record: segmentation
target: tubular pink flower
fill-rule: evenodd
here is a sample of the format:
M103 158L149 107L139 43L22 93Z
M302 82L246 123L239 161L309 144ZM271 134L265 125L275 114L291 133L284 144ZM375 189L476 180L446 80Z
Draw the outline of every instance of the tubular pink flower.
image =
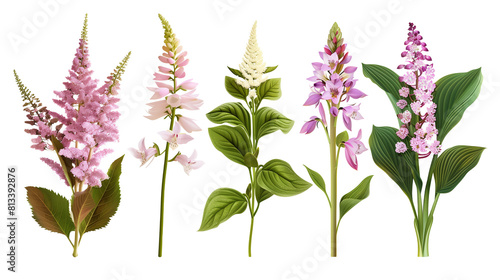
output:
M361 128L358 132L358 133L357 137L353 138L351 138L347 141L344 143L345 147L345 153L348 164L354 169L357 170L358 168L358 164L356 155L358 155L366 151L367 151L367 149L361 141L362 133Z
M185 174L189 175L192 170L200 168L204 163L203 161L196 161L197 155L197 153L195 149L192 154L189 158L183 154L179 155L175 158L175 161L179 162L184 168Z

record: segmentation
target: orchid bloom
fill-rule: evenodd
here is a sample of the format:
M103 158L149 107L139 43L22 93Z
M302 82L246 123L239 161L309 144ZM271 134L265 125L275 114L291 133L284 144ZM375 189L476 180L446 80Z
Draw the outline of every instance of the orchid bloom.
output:
M361 141L362 133L360 129L356 138L351 138L347 141L344 143L345 147L345 153L348 164L354 169L357 170L358 168L358 164L356 155L358 155L366 151L367 151L367 149Z
M159 132L160 136L169 143L170 143L170 149L171 147L173 151L174 150L178 147L179 144L185 144L194 139L193 138L193 137L189 135L184 133L180 133L180 127L178 122L177 121L174 125L173 130L168 130Z
M178 122L182 127L185 130L189 133L193 132L194 131L201 131L201 128L195 123L193 119L183 116L179 116L178 118Z
M187 156L182 154L177 156L175 159L175 161L179 162L184 168L185 173L188 175L190 174L191 170L197 169L201 167L204 163L203 161L196 161L197 155L197 153L195 149L192 154L189 158Z
M360 108L359 106L361 105L357 105L353 106L347 106L343 108L343 118L344 124L348 130L352 131L352 124L351 119L358 120L363 119L362 115L359 112Z
M156 148L152 147L150 148L146 148L145 143L145 138L143 138L139 141L138 148L138 149L133 148L129 148L129 149L132 153L134 157L138 158L141 162L141 167L147 163L150 159L154 159L154 157L157 152Z

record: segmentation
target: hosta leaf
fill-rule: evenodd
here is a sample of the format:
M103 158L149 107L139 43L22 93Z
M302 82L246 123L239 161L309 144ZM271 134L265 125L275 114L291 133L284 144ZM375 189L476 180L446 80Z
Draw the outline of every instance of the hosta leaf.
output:
M234 97L239 99L246 100L246 98L248 94L248 89L245 88L240 85L236 82L236 79L228 76L226 76L225 79L225 87L228 93Z
M395 151L395 143L400 140L395 133L396 129L391 127L379 127L373 126L372 134L369 139L369 144L373 159L376 165L389 175L389 176L411 200L412 196L413 175L411 169L406 162L402 155L398 155Z
M356 187L351 191L343 196L340 201L339 205L340 215L339 222L346 213L356 205L363 200L369 196L369 192L370 182L373 176L373 175L367 177Z
M251 126L251 121L249 112L245 109L241 103L237 102L230 102L221 105L217 107L210 112L206 115L209 120L214 123L219 124L227 123L231 125L243 127L247 132L250 136Z
M206 231L218 227L222 223L234 215L242 213L246 210L247 202L245 196L236 190L229 188L220 188L211 193L207 201L204 209L202 221L199 231Z
M241 165L245 165L244 157L246 153L250 152L251 143L248 136L245 132L243 128L239 127L233 127L225 125L214 127L208 129L210 138L215 148L225 155L229 159Z
M289 164L282 160L275 159L266 163L258 173L257 180L258 185L273 194L286 197L299 194L308 189L312 184L304 180L295 173Z
M461 119L465 111L477 98L479 94L482 82L482 78L481 69L480 68L464 73L457 73L448 75L442 78L437 81L433 99L437 106L435 115L436 119L436 127L439 131L437 139L442 142L445 137L449 132Z
M257 111L255 119L256 123L256 132L257 140L264 136L279 130L286 134L290 131L294 124L294 122L286 117L276 110L269 107L262 107Z
M69 201L62 196L48 189L36 187L26 187L28 200L32 208L33 217L41 227L53 232L64 234L69 238L70 232L75 230L74 224L71 218L69 210Z
M101 182L101 187L91 187L91 194L96 206L94 208L80 224L80 232L81 234L103 228L108 224L111 218L117 211L120 201L120 195L119 178L121 174L121 164L124 156L121 156L112 163L107 173L109 178Z
M477 164L485 148L472 146L455 146L446 150L437 158L434 171L436 189L436 193L447 193L451 191L456 187L469 171L473 169Z

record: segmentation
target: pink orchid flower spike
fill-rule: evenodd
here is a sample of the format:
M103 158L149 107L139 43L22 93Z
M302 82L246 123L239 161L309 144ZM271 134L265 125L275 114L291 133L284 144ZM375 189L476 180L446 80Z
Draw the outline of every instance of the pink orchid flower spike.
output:
M170 147L173 151L174 150L178 147L179 144L185 144L194 139L193 138L193 137L184 133L180 133L180 126L178 122L177 121L174 125L173 130L168 130L159 132L160 136L169 143L170 143Z
M197 155L197 153L195 149L192 154L189 158L185 155L178 155L175 160L176 161L180 163L184 168L185 173L188 175L190 174L191 170L197 169L201 167L204 163L203 161L196 161Z
M138 158L141 162L141 167L147 163L148 161L152 162L152 160L157 151L156 148L152 147L150 148L146 148L145 143L145 138L143 138L139 141L138 148L138 149L133 148L129 148L129 149L132 153L134 157Z
M344 143L345 147L345 153L348 164L354 169L357 170L358 168L358 164L356 155L358 155L366 151L367 151L367 149L361 141L362 133L361 128L358 133L357 137L349 139L349 140Z

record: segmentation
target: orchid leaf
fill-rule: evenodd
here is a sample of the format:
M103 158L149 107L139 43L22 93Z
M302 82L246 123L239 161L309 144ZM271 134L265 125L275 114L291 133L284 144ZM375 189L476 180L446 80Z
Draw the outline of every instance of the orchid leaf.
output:
M226 67L235 75L241 78L245 79L245 78L240 70L232 68L228 66Z
M236 126L240 126L245 129L248 135L250 135L251 129L251 120L250 115L247 109L243 107L242 103L236 102L230 102L221 105L217 107L210 112L206 115L209 120L214 123L219 124L227 123Z
M266 135L274 132L280 130L285 134L289 132L292 128L294 124L294 121L287 118L282 114L276 110L272 108L268 107L262 107L257 111L255 119L256 121L256 128L255 132L256 134L257 140Z
M248 93L248 89L245 88L236 82L236 79L228 76L226 76L225 79L225 87L228 93L234 97L239 99L246 100Z
M257 176L257 181L258 185L273 194L285 197L296 195L301 193L313 185L312 184L304 180L295 173L289 164L282 160L275 159L266 163L258 173Z
M264 99L274 100L278 100L281 96L282 93L280 84L281 82L281 78L273 78L267 80L262 83L257 87L256 91L258 98L259 101L262 101Z
M75 230L75 227L70 215L69 208L69 201L62 196L48 189L37 187L26 187L28 200L32 208L33 217L40 226L50 231L63 234L69 238L70 232Z
M371 180L374 175L371 175L362 180L360 184L351 191L343 196L340 201L339 205L340 215L339 219L339 223L343 216L351 209L360 202L369 196L369 189Z
M83 237L83 233L97 230L107 226L111 218L117 211L120 201L120 193L119 180L121 173L121 164L124 157L123 155L112 163L107 173L108 179L102 181L101 187L92 187L90 191L95 205L93 209L80 224L80 232Z
M206 203L203 214L201 225L199 231L206 231L217 227L234 215L243 213L247 207L247 201L244 195L236 190L229 188L220 188L211 193Z
M391 127L379 127L373 126L372 133L369 139L369 144L373 159L376 165L389 175L389 176L401 189L410 200L412 196L413 175L411 169L406 162L402 155L397 154L395 151L395 144L400 140L395 133L397 130Z
M436 127L439 131L437 139L442 142L445 137L451 130L461 119L465 111L477 98L479 94L483 78L481 72L481 68L480 68L464 73L457 73L448 75L440 79L436 83L436 87L433 96L434 96L433 100L437 106L435 115L436 119Z
M481 147L469 146L459 145L461 146L455 146L446 150L437 158L434 171L436 189L436 193L446 193L450 192L458 185L468 172L474 168L478 163L485 148Z
M222 153L229 159L241 165L245 165L244 157L246 153L250 152L251 143L248 136L242 127L233 127L225 125L214 127L208 129L209 135L214 147Z

